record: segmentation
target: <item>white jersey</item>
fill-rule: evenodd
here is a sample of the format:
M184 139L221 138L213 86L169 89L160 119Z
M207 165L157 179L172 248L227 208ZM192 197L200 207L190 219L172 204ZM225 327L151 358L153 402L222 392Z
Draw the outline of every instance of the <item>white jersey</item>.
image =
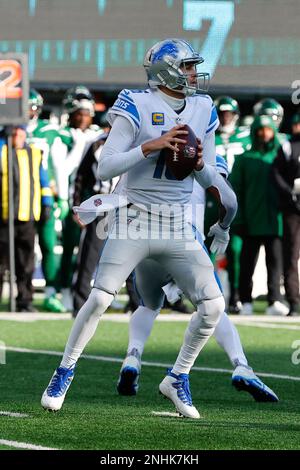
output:
M108 119L112 125L118 115L126 117L132 125L134 132L134 140L130 149L136 148L146 142L157 138L178 124L187 124L191 127L198 138L203 142L209 135L215 131L219 124L217 113L211 98L207 95L197 95L186 98L185 108L178 114L162 99L157 91L149 90L125 90L121 91L115 103L108 113ZM180 205L189 203L193 188L194 172L182 181L176 180L166 167L164 159L160 151L155 151L130 169L122 178L122 194L126 194L129 201L135 204L159 204ZM215 166L215 160L208 162L204 153L204 162Z
M188 220L197 230L200 233L204 236L204 218L205 210L206 192L204 188L197 183L197 181L194 181L193 191L191 197L191 218Z
M224 158L217 154L216 161L216 169L219 175L215 180L213 184L216 196L218 194L219 203L223 206L223 218L222 222L227 226L230 225L235 215L237 207L236 204L236 197L231 187L227 184L226 180L228 175L228 167ZM195 179L191 199L192 212L190 210L190 215L189 222L194 226L204 239L204 220L206 197L206 191Z

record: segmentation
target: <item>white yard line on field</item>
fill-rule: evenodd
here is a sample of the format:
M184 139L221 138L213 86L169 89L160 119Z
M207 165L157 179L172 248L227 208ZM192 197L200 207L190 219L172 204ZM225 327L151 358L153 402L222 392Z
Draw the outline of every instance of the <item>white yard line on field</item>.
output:
M44 350L39 350L23 348L6 346L6 351L9 351L21 353L38 354L54 356L58 356L62 357L63 353L58 351ZM123 363L123 358L110 357L106 356L100 356L84 354L80 357L90 360L103 361L101 362ZM300 377L262 372L256 372L259 376L285 380L300 381ZM205 367L193 367L194 371L206 372L225 373L232 374L232 370L230 369L215 368ZM161 363L158 362L142 361L143 366L167 368L171 367L171 364ZM1 344L0 349L1 351Z
M239 326L247 326L263 328L280 328L290 330L300 330L300 317L287 317L258 315L249 316L233 315L229 315L229 317L233 323ZM25 322L46 321L55 320L53 321L69 320L73 319L71 313L60 314L54 313L18 313L0 312L0 320L7 321ZM182 322L186 323L190 320L191 314L166 313L168 314L160 314L155 321L164 322ZM110 313L102 315L102 321L109 321L119 323L128 323L130 319L130 314L118 313Z
M28 414L18 413L6 411L0 411L0 416L5 416L19 418L26 418L30 416Z
M245 326L257 328L272 329L283 329L287 330L300 331L300 325L277 324L275 323L264 323L246 322L248 321L241 322L237 322L233 321L233 323L237 326Z
M181 418L183 417L179 415L179 413L174 412L156 411L152 411L151 414L155 416L172 417Z
M263 315L252 314L254 315L229 315L229 318L236 323L246 323L244 322L250 323L254 322L255 323L274 323L291 324L295 323L300 324L300 316L296 316L292 317L288 316L270 315L266 315L262 314Z
M28 443L14 441L2 439L0 439L0 445L22 449L37 450L58 450L60 449L45 447Z
M72 317L71 313L60 314L54 313L14 313L4 312L6 313L1 312L0 315L0 320L20 322L31 323L29 322L34 322L40 320L54 320L58 321L63 320L68 320L72 318Z

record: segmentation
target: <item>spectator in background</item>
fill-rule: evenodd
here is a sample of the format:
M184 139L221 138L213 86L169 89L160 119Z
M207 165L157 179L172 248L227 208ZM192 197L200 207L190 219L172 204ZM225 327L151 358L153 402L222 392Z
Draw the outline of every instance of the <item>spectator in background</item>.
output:
M277 130L277 139L280 145L289 138L289 135L279 132L283 120L284 114L284 110L279 102L272 98L264 98L255 104L253 108L253 113L254 117L259 116L268 116L272 119L275 126Z
M4 129L1 125L0 128L0 155L2 154L2 150L3 144L4 146L6 142L6 138L5 134ZM2 298L3 285L3 281L4 273L5 269L2 268L0 263L0 303Z
M32 302L33 297L32 278L34 270L34 256L35 222L47 219L50 215L53 203L52 193L49 187L47 171L43 167L41 150L31 145L26 145L26 131L24 127L14 127L12 135L13 155L14 207L15 249L15 266L18 292L17 301L17 310L21 312L35 312ZM1 200L0 231L0 277L3 278L3 271L8 268L9 239L8 230L8 168L7 145L3 144L1 149L0 160L0 196Z
M288 316L295 316L299 314L299 305L300 301L298 265L300 245L300 114L295 114L292 119L292 136L290 140L283 143L279 150L276 158L273 163L273 174L279 194L280 207L283 214L283 254L284 282L286 294L290 309Z
M76 317L78 312L87 299L91 289L91 282L105 241L98 237L96 231L97 225L101 218L99 217L82 229L79 245L79 250L76 262L76 267L74 275L72 288L74 305L73 312L73 316ZM84 157L79 167L76 175L74 187L73 202L73 206L79 206L83 201L96 194L106 194L110 193L112 186L112 181L101 182L97 177L97 168L100 154L108 134L104 133L95 142L91 144ZM76 215L72 217L77 221Z
M56 167L61 169L57 179L58 187L58 195L60 200L64 201L64 216L62 232L63 253L60 268L59 284L62 294L62 302L65 308L69 311L73 311L73 301L71 293L71 286L75 265L73 257L75 248L78 247L80 236L80 229L73 219L72 202L76 173L82 159L88 148L104 131L97 126L93 124L94 110L95 103L91 94L87 88L83 86L77 86L67 91L63 101L64 110L68 115L68 125L60 130L59 134L61 139L61 148L59 152L57 148L54 154L59 156L60 164Z
M60 211L60 217L64 216L60 206L64 202L57 197L57 188L55 168L53 164L55 150L57 142L60 138L58 132L58 128L52 124L47 120L39 118L43 107L44 101L42 96L34 89L30 89L29 100L29 120L27 128L27 143L32 144L37 147L42 151L43 161L43 165L48 173L49 183L52 193L56 200L56 204ZM59 264L54 251L55 247L58 243L55 227L55 211L53 206L48 220L41 220L38 224L39 243L42 254L42 269L46 284L45 289L45 296L43 304L43 309L52 312L64 312L66 311L60 300L56 297L56 286ZM58 160L60 159L60 155L58 155Z
M240 112L238 102L233 98L229 96L221 96L216 98L214 102L219 116L220 125L216 132L216 148L217 154L223 156L226 160L230 172L235 160L236 156L242 154L251 147L250 132L250 127L240 127L239 122ZM239 297L240 256L242 245L242 239L237 235L232 233L226 253L228 263L227 267L230 290L229 304L228 308L230 313L239 313L241 308L241 303ZM205 234L207 234L211 226L218 220L219 214L218 206L213 196L208 193L207 196L205 212ZM207 238L205 244L209 247L212 240Z
M251 137L252 145L251 150L245 152L242 156L236 157L232 172L229 178L237 195L239 207L237 215L233 225L233 230L242 236L243 243L241 255L240 280L240 297L242 304L242 314L253 314L252 295L253 284L252 279L258 257L260 246L264 245L266 253L266 264L268 276L268 301L267 314L284 315L288 314L288 309L280 300L281 254L282 218L277 206L276 189L271 177L271 166L277 154L278 146L277 129L271 117L267 116L257 116L251 127Z

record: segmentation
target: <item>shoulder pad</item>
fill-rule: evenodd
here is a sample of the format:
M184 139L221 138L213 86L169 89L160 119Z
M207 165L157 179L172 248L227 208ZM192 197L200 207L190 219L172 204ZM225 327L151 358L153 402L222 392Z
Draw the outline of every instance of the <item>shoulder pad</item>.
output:
M211 97L209 95L205 94L198 93L200 94L195 94L190 97L193 98L199 98L206 99L212 101Z
M109 112L112 114L117 114L122 115L128 118L139 130L140 124L140 115L138 110L137 105L133 96L134 93L130 90L124 89L119 94L117 99L112 107Z
M42 132L54 131L58 131L59 130L58 126L54 125L55 124L45 122L44 126L41 127L40 130Z
M70 137L71 138L72 136L68 128L63 128L59 129L59 134L66 137Z
M219 121L217 111L215 106L211 98L207 95L206 95L210 100L211 104L210 111L210 118L206 132L206 134L210 133L211 131L216 130L219 125Z
M89 129L93 131L98 132L102 130L97 124L91 124L89 128Z
M143 94L151 92L149 90L141 89L135 89L127 90L129 89L125 89L121 91L134 94Z
M244 127L239 127L236 132L236 137L239 138L250 137L250 128Z

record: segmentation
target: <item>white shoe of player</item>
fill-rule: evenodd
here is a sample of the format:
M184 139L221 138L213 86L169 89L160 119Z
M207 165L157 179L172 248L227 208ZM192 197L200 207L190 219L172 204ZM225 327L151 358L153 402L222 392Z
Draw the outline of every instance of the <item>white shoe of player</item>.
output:
M284 304L278 301L275 301L273 304L268 307L267 306L266 313L268 315L277 315L286 316L289 312L289 308Z
M161 394L172 401L176 408L179 414L185 417L196 419L199 419L200 417L199 413L192 403L192 399L190 390L189 385L189 378L188 374L181 374L177 375L171 372L171 369L169 369L168 374L159 385L159 389Z
M252 315L253 313L253 304L251 303L243 303L242 306L240 313L242 315Z
M117 385L117 390L120 395L125 395L129 396L136 395L138 390L139 385L138 383L140 374L141 366L141 358L139 353L137 349L133 348L131 352L127 355L122 365Z
M50 381L48 386L42 395L41 404L44 409L50 411L59 411L62 406L67 392L69 388L74 377L74 371L75 367L73 366L72 368L68 368L60 367L56 369Z
M279 400L276 394L267 386L256 376L251 368L247 366L240 365L237 366L232 375L232 385L239 391L246 391L252 395L256 402L278 402Z

